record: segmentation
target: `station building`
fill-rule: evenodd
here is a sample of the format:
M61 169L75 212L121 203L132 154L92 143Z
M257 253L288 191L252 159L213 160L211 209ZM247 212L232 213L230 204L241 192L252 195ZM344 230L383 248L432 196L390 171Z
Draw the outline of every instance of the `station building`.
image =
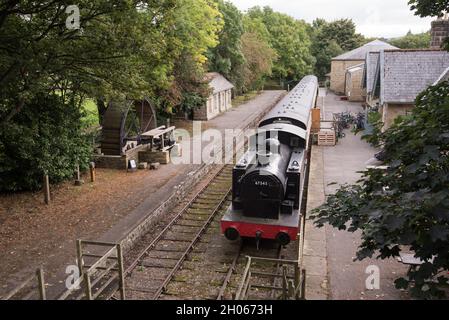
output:
M382 120L384 124L384 129L389 128L397 117L407 115L415 105L415 100L418 95L428 87L437 83L448 77L449 67L449 52L442 50L422 49L420 50L389 50L381 51L378 56L378 61L374 77L370 75L372 68L367 71L367 84L371 85L371 88L367 87L369 94L367 101L368 105L378 107L382 115Z
M371 52L367 54L362 85L366 93L366 103L369 107L378 109L382 116L385 130L391 127L397 117L407 115L414 107L417 96L428 87L449 79L449 53L441 48L444 41L449 35L449 20L447 16L432 22L430 49L396 50L386 49L379 52Z
M194 110L193 115L193 119L199 121L205 121L210 120L216 117L222 113L232 108L232 92L234 85L230 82L222 75L216 72L212 72L205 75L205 81L208 82L212 92L205 105L200 108Z

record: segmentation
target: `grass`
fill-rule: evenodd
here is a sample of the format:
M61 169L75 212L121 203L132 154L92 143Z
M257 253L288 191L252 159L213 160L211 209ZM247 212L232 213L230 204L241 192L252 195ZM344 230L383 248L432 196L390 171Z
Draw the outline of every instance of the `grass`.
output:
M85 112L85 116L82 119L83 123L88 127L94 127L99 125L99 116L98 109L94 100L90 99L86 99L86 100L83 105L83 111Z
M258 95L258 92L256 91L252 91L245 94L235 97L232 102L233 106L233 107L237 107L245 103L246 103L254 98Z

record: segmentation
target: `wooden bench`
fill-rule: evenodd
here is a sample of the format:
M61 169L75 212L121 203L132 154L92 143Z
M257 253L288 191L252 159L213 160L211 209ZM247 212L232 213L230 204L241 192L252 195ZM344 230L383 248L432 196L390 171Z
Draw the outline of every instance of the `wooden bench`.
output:
M173 127L166 128L166 126L162 126L144 133L140 136L144 139L150 141L150 150L153 150L154 144L155 139L161 138L161 151L166 151L170 150L173 146L165 146L165 139L167 135L169 135L173 134L176 128L177 127L171 126Z

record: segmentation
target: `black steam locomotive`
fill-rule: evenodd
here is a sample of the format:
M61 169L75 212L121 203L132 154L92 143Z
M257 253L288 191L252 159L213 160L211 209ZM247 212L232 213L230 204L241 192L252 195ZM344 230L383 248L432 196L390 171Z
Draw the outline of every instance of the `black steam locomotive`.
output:
M233 185L232 204L221 222L221 230L228 240L236 240L240 237L246 237L259 239L274 239L284 246L298 238L304 183L307 167L307 157L309 146L309 136L311 125L311 109L315 108L318 94L318 79L314 76L307 76L282 100L278 103L259 125L257 133L251 137L248 150L233 169Z

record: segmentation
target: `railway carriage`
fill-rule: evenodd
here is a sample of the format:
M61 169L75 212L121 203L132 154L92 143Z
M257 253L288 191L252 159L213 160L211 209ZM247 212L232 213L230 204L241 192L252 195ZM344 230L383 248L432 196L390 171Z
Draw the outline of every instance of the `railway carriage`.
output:
M304 185L307 173L308 161L309 140L311 125L311 109L315 108L318 94L318 79L314 76L306 76L289 94L285 96L261 122L257 132L250 140L248 150L238 162L233 170L232 193L232 203L221 222L221 231L227 239L233 241L241 238L270 239L275 240L284 245L296 240L299 233Z

